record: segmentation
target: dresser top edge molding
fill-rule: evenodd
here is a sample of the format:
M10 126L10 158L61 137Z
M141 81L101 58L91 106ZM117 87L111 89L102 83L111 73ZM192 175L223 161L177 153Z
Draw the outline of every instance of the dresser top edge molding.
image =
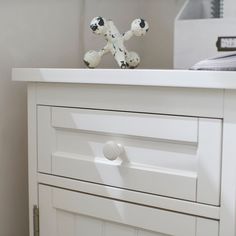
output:
M132 70L108 69L61 69L53 68L55 69L39 68L12 68L12 81L35 82L58 83L94 84L109 85L147 86L160 87L171 87L194 88L219 89L229 89L236 90L236 73L231 71L202 71L180 70L142 70L138 69Z

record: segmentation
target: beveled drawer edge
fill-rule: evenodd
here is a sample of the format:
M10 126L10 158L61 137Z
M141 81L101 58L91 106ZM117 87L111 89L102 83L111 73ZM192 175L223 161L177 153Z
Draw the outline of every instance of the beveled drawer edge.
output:
M151 114L146 113L146 114L134 112L127 112L104 110L87 109L63 107L57 107L51 106L51 126L57 128L66 128L76 130L85 130L95 132L112 133L116 134L140 137L146 137L156 139L168 140L181 142L198 143L198 138L199 121L197 117L174 116ZM148 126L143 124L150 124ZM99 124L99 126L94 124Z
M100 196L118 200L134 203L141 205L149 206L161 209L202 217L216 220L220 220L220 207L203 204L187 201L170 198L138 192L111 187L72 179L55 176L46 174L37 173L38 183L57 187L66 189Z

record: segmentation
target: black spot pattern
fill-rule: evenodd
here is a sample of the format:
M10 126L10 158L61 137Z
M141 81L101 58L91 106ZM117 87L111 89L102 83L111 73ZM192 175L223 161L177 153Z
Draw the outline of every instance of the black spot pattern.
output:
M84 60L84 62L86 65L86 66L90 67L90 63L88 61Z
M98 28L98 26L94 24L92 25L90 25L90 28L93 29L91 30L95 32Z
M114 42L112 43L113 51L111 48L111 52L115 58L118 52L124 53L125 59L125 61L120 61L120 65L121 69L125 69L128 68L133 69L137 67L139 63L139 58L130 59L127 63L126 61L128 58L128 52L125 50L124 50L114 43L117 42L111 39L111 38L115 39L117 35L116 34L112 34L111 30L110 30L104 34L106 41L108 41L110 40ZM97 17L94 23L90 25L90 27L95 34L97 30L98 30L100 26L105 26L105 20L101 17ZM138 22L140 27L141 28L143 29L148 26L146 23L146 21L140 18ZM92 69L93 68L88 61L84 60L84 62L88 67ZM146 28L145 31L148 32L150 28ZM138 64L134 66L129 65L133 63L133 64ZM125 36L126 32L121 35ZM102 49L102 53L103 52L106 50ZM142 32L144 36L145 33L146 32Z
M144 28L146 24L145 25L145 20L141 19L139 20L141 20L140 25L141 28Z
M99 17L97 18L99 26L104 26L105 23L102 17Z
M126 63L123 61L121 61L121 69L126 69L127 67Z

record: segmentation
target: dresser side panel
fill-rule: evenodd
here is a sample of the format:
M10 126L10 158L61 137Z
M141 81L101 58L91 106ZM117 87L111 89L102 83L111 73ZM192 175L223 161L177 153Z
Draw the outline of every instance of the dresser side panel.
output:
M29 83L28 86L28 160L29 192L29 210L30 232L30 236L34 236L33 219L33 209L34 205L38 205L38 198L37 177L37 115L36 98L37 94L36 93L36 85L33 83Z
M236 91L232 90L226 90L225 95L224 111L224 115L223 144L222 169L222 180L221 203L222 202L220 216L221 214L220 236L236 236L236 223L235 225L236 219Z

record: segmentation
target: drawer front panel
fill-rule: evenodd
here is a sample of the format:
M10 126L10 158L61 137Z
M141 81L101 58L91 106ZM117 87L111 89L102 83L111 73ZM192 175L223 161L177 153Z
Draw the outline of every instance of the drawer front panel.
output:
M110 235L121 236L177 236L218 236L218 221L203 219L197 217L176 213L166 211L108 199L94 196L77 192L69 191L42 185L39 185L40 231L41 236L53 236L64 235L71 236L82 235L91 236L95 235L100 236Z
M149 193L217 205L219 201L221 136L221 120L216 120L181 117L119 112L38 106L38 168L40 172L102 184ZM108 140L124 146L124 152L116 160L112 161L104 157L103 149Z
M171 140L191 142L197 142L198 130L198 121L196 118L176 117L167 116L147 115L135 113L115 112L107 111L89 110L81 109L59 108L54 107L52 110L52 126L59 128L67 128L79 131L90 131L98 133L115 134L134 136L142 138Z

